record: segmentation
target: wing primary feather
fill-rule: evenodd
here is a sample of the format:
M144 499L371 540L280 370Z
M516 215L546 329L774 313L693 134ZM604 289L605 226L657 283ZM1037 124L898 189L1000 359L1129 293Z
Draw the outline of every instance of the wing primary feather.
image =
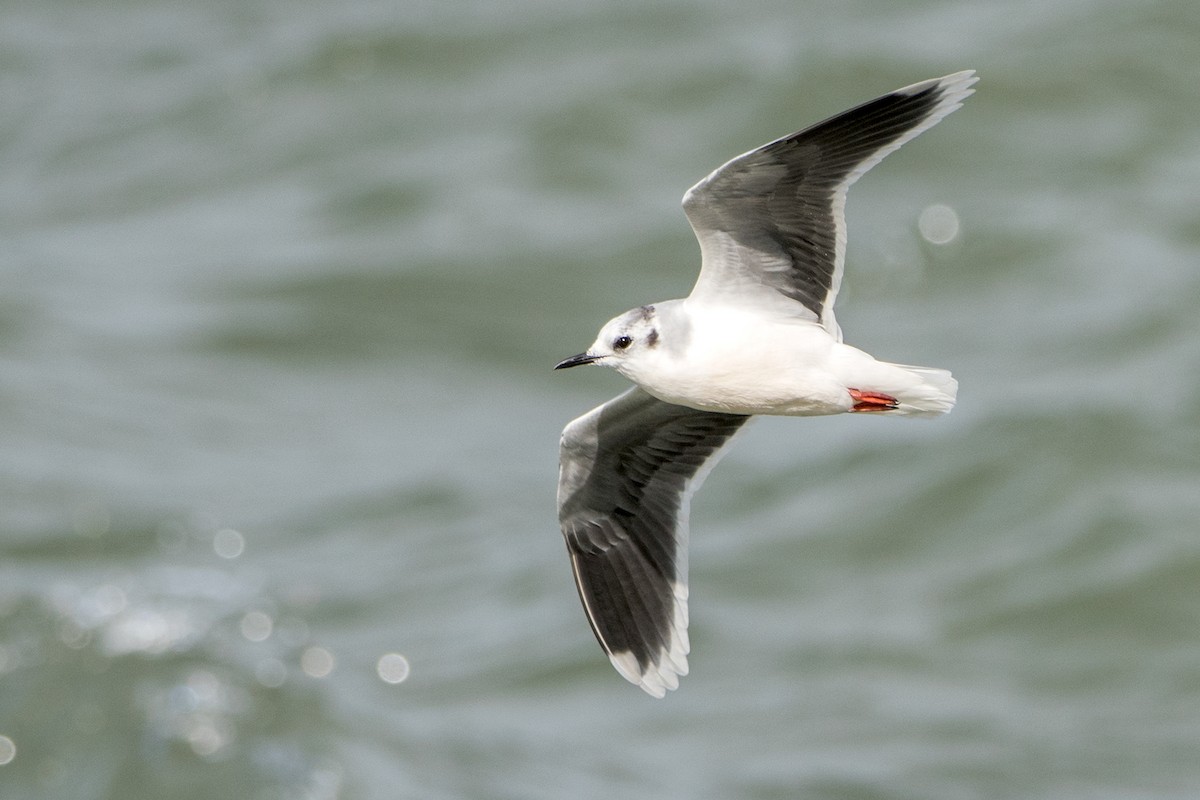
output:
M819 322L837 339L841 336L832 311L844 270L845 236L844 202L848 187L884 157L961 106L976 79L970 70L917 84L886 94L732 159L691 188L684 196L684 209L700 243L703 259L701 273L689 298L699 303L754 303L759 307L773 305Z
M659 401L636 387L570 423L564 431L560 460L559 515L581 601L597 640L621 675L656 697L677 686L677 676L687 671L687 514L690 495L748 417L700 411Z

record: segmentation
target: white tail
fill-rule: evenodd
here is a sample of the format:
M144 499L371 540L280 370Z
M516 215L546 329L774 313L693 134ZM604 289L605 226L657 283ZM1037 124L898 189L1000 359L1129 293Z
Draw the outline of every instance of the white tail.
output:
M944 414L950 411L955 403L958 384L949 371L943 369L895 364L888 364L906 372L895 392L889 392L899 400L900 406L888 413L916 416L932 416Z

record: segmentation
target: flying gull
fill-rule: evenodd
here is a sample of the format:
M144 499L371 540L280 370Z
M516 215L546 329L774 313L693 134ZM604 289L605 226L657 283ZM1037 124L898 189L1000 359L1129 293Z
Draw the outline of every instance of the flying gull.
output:
M637 385L568 424L562 435L558 495L559 518L583 606L594 633L619 674L660 698L688 672L687 549L689 498L751 415L823 415L847 412L920 416L943 415L954 406L957 383L946 370L886 363L844 343L832 309L842 279L846 239L844 208L848 187L883 158L960 107L977 80L971 70L902 88L732 159L688 190L682 204L703 253L700 274L688 298L638 307L607 322L588 351L561 361L555 369L591 364L609 365Z

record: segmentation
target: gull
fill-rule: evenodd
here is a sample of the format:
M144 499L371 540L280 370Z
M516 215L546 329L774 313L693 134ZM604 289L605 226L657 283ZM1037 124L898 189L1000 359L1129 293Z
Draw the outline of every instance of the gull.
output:
M641 306L607 321L589 350L557 363L555 370L594 363L615 368L636 386L567 424L561 437L558 511L579 595L593 632L619 674L654 697L663 697L688 671L687 546L690 497L751 415L815 416L850 412L878 415L932 416L947 413L955 403L957 383L947 370L882 362L844 342L832 309L843 274L846 239L844 208L848 188L872 166L961 106L977 79L972 71L963 71L896 90L732 159L687 190L682 205L700 245L703 265L689 297Z

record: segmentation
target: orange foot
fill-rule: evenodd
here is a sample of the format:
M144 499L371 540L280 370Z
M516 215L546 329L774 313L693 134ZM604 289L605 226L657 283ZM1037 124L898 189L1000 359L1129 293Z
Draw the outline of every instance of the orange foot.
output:
M850 411L855 412L876 412L896 409L899 404L897 399L887 394L850 388L849 393L854 403Z

